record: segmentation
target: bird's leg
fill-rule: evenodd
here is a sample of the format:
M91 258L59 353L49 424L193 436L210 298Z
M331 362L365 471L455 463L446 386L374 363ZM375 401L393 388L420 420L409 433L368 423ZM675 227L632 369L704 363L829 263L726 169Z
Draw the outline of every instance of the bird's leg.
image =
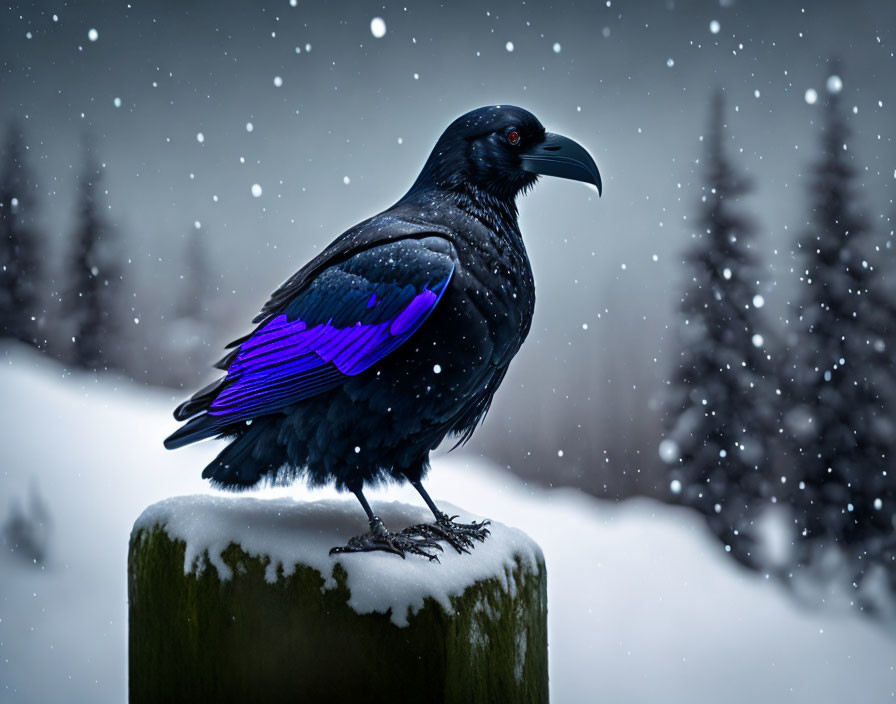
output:
M442 551L442 547L433 539L423 535L416 536L412 534L400 533L393 533L387 530L380 518L374 514L359 485L351 488L367 514L370 527L370 531L364 535L352 537L345 546L331 548L330 555L335 554L357 552L386 551L400 556L404 559L407 553L419 555L438 562L438 558L434 550Z
M442 539L448 542L458 553L469 553L470 548L474 547L474 541L484 542L490 531L485 527L491 523L487 520L468 524L457 523L453 520L459 516L449 516L439 510L419 480L411 480L411 484L419 493L436 518L434 523L414 525L401 532L411 535L417 535L431 539Z

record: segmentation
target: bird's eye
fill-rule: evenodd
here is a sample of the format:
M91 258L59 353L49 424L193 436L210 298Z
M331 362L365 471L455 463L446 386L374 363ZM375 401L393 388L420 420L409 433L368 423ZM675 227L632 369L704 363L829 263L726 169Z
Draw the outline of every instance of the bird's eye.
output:
M520 140L520 135L518 131L514 130L507 134L507 139L510 144L515 146L515 145L519 144Z

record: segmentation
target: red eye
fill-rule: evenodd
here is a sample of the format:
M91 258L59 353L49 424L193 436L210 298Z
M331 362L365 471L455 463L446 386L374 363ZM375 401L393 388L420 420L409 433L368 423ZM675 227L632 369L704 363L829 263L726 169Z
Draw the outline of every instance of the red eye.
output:
M520 134L516 131L511 131L507 136L508 142L512 145L517 145L520 140Z

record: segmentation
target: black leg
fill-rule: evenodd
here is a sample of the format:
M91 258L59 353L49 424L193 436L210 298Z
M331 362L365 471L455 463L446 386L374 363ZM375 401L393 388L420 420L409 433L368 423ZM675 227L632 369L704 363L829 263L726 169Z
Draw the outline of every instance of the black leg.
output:
M459 553L469 553L470 548L474 547L474 541L484 542L490 532L486 527L490 521L475 522L468 524L464 524L453 522L459 516L449 516L439 510L423 486L419 479L411 479L411 483L421 496L436 518L436 522L429 524L422 524L406 528L403 533L434 539L444 539Z
M397 534L388 531L379 517L374 514L359 485L350 487L358 499L367 515L371 531L363 535L351 538L345 547L335 547L330 550L330 555L335 554L357 552L384 551L399 555L404 559L407 553L419 555L438 562L438 558L432 550L442 551L442 547L434 540L425 536L402 532Z
M436 506L431 498L419 480L411 481L412 486L416 489L435 516L438 521L442 519L446 516Z
M351 489L361 504L367 516L369 521L378 520L371 508L362 491L360 485Z

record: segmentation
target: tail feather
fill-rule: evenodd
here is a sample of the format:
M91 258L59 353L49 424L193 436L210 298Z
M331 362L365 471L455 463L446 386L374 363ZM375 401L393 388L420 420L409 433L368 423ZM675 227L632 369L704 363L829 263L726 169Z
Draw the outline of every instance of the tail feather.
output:
M196 416L165 439L164 445L167 449L172 450L226 432L228 424L220 418L203 413L202 415Z
M212 484L218 487L233 490L245 489L254 485L266 475L279 469L285 461L284 450L277 442L278 424L271 420L260 420L255 422L236 438L204 469L202 477L211 480Z

